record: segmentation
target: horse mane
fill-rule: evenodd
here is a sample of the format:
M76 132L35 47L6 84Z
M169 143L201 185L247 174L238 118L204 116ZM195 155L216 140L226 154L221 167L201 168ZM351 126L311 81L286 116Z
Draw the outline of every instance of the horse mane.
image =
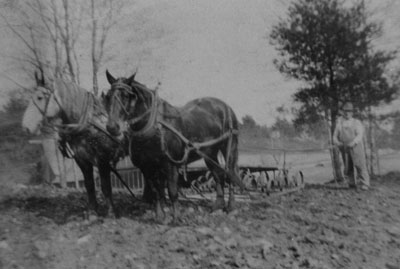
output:
M135 80L132 81L130 86L133 88L134 88L144 91L142 90L147 91L153 93L157 90L153 89L151 89L147 87L147 86Z
M94 96L94 94L81 87L75 83L71 82L67 82L57 78L54 82L54 89L60 99L61 105L66 118L69 123L77 123L86 124L88 120L95 116L105 115L104 109L99 99Z
M163 99L159 97L157 97L159 102L163 107L162 111L162 115L168 118L176 118L180 116L180 109L176 107L171 105L170 103ZM145 85L135 80L133 80L131 86L131 87L135 88L144 92L147 92L154 96L156 95L157 88L155 89L151 89L149 88ZM143 95L142 92L141 95Z

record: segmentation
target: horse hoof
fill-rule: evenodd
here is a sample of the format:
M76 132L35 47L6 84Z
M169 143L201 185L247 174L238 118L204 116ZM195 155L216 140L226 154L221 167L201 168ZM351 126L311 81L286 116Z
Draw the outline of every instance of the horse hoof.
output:
M109 212L110 217L111 216L113 215L115 219L117 219L121 218L121 214L119 210L114 209L113 211Z
M84 211L84 219L86 220L90 220L94 218L97 218L99 216L99 212L98 214L97 210L95 210L89 209L88 211Z
M229 201L228 204L224 209L225 212L228 213L232 212L235 208L235 204L234 201Z

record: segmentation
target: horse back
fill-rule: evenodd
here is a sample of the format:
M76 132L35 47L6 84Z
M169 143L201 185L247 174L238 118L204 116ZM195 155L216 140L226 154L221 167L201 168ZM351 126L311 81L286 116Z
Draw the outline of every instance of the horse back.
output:
M213 97L206 97L204 98L195 99L189 102L184 106L180 108L180 112L182 128L182 133L186 136L194 141L200 142L210 138L215 138L232 129L238 129L238 121L231 107L221 100Z

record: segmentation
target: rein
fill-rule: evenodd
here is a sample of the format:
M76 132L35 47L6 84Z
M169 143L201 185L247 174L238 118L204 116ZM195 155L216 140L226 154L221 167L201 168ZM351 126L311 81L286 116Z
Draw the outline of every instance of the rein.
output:
M149 119L144 127L138 131L136 131L130 130L130 134L137 137L145 137L151 134L152 129L156 126L156 122L158 105L159 101L158 92L156 89L154 92L150 91L151 95L151 105L149 109L147 110L141 115L133 119L128 122L129 124L133 124L138 122L143 119L143 118L149 114L150 114Z
M162 148L165 153L170 161L178 165L186 164L188 157L189 153L194 150L199 154L200 148L212 146L225 140L230 138L233 134L238 134L238 130L231 129L220 136L220 137L213 139L200 143L196 142L192 142L184 136L175 128L164 121L160 120L159 123L164 127L174 133L185 145L185 151L183 157L179 160L174 159L169 153L166 149L165 144L164 136L161 134L161 142ZM209 158L206 159L212 160Z
M151 135L156 123L158 104L159 98L157 89L153 91L149 91L151 97L150 101L151 103L149 109L143 96L140 96L144 103L147 109L144 113L134 118L127 121L129 126L137 123L144 119L150 113L149 119L146 123L144 127L137 131L133 130L129 127L129 135L136 137L146 137ZM130 86L124 83L118 81L118 82L112 84L111 88L121 88L127 92L131 95L134 95L132 87L133 89L136 86ZM130 114L127 107L125 107L122 101L118 96L114 96L114 97L121 107L128 118Z

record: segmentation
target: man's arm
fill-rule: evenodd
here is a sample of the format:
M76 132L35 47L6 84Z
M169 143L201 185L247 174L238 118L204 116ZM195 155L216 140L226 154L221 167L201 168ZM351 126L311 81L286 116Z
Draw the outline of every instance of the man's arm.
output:
M337 146L343 145L342 144L339 140L339 132L340 120L337 120L335 128L333 135L333 144Z
M356 136L353 141L348 145L351 147L353 147L358 144L362 142L364 134L364 129L363 125L360 120L355 119L354 122L356 124L354 124Z

